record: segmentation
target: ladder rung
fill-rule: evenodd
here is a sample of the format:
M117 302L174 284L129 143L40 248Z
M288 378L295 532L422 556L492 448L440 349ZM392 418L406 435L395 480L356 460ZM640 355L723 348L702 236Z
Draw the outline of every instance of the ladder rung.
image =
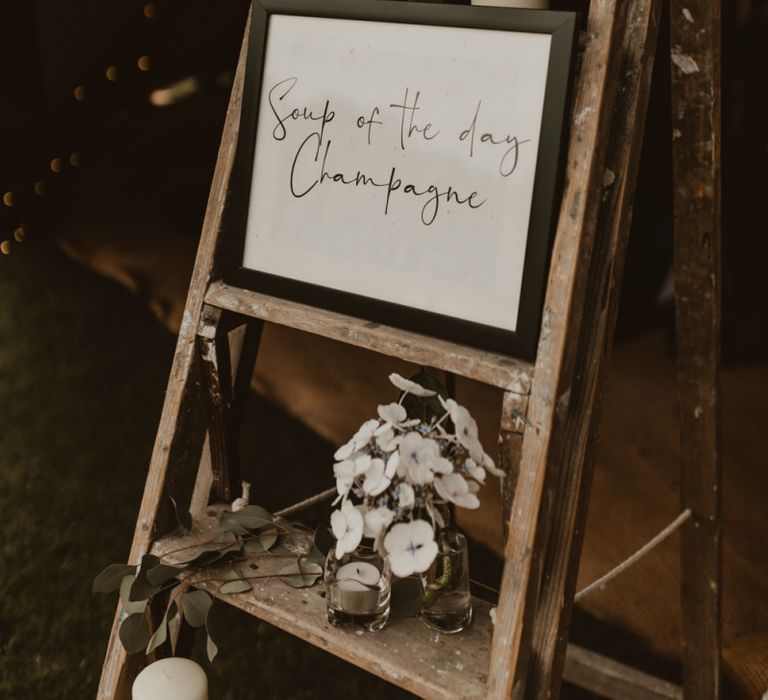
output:
M216 307L368 349L420 365L433 367L447 371L519 394L529 394L534 364L516 358L489 352L333 312L227 285L222 282L215 282L210 285L205 298L206 303Z

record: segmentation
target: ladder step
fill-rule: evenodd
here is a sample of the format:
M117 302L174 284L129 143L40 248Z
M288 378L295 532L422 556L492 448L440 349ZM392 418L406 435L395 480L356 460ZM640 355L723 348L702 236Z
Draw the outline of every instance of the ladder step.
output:
M244 593L219 595L218 590L222 581L198 582L194 588L206 591L215 597L337 656L361 667L385 680L426 698L479 700L485 696L493 628L489 611L491 606L485 601L473 598L474 620L470 627L459 635L445 635L429 630L418 618L392 619L381 632L354 631L328 624L323 584L319 582L312 587L296 589L276 578L250 580L252 590ZM193 530L184 534L174 533L158 540L151 550L158 556L211 538L218 520L219 508L208 508L208 515L196 518ZM242 575L270 573L289 563L291 559L260 557L257 570L250 570L247 565L239 565ZM208 572L205 577L216 577L216 573ZM222 568L222 574L231 568L227 565Z
M522 395L529 394L534 367L532 363L508 356L485 351L317 308L228 285L215 281L210 286L205 298L206 303L219 308L282 325L381 353L420 365L441 369Z

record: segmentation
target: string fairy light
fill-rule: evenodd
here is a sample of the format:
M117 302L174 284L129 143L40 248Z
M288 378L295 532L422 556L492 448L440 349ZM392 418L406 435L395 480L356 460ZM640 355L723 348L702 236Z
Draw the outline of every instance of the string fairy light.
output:
M73 168L78 168L81 164L81 153L73 150L66 158L55 157L50 160L48 165L49 171L57 175L63 172L66 164ZM14 230L11 238L4 239L0 243L0 253L4 255L10 255L12 250L12 242L21 243L26 239L29 231L29 224L25 222L18 224ZM85 85L76 85L72 91L72 96L76 102L87 102L87 90ZM143 17L148 20L155 20L157 10L155 2L148 2L143 5L142 10ZM143 72L148 72L151 67L151 58L147 55L141 55L136 62L137 69ZM34 182L32 189L36 197L43 198L46 194L46 184L43 179L39 179ZM110 65L105 68L104 75L111 84L118 81L118 66ZM2 197L2 204L6 207L13 207L15 203L15 193L7 190Z

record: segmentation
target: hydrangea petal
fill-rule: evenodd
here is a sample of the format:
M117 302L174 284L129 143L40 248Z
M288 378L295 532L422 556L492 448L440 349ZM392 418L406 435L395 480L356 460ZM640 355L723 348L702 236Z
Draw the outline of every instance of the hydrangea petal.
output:
M396 373L389 374L389 379L392 384L402 391L421 397L427 397L434 396L437 392L426 389L417 383L407 379Z

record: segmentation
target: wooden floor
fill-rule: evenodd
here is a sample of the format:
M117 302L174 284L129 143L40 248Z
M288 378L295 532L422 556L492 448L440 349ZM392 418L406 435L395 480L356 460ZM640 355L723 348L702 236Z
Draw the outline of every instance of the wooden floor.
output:
M665 336L659 333L616 346L614 351L602 421L599 461L595 474L579 582L579 588L595 579L638 548L679 513L678 437L673 364ZM760 697L768 686L768 562L765 543L767 534L765 499L768 489L768 424L763 400L768 390L768 368L766 364L725 368L723 374L723 509L724 517L723 568L724 674L733 694L738 690L745 697ZM653 657L669 659L671 669L680 649L680 626L678 537L673 537L601 591L594 592L579 605L581 610L639 640L631 660L646 664Z

